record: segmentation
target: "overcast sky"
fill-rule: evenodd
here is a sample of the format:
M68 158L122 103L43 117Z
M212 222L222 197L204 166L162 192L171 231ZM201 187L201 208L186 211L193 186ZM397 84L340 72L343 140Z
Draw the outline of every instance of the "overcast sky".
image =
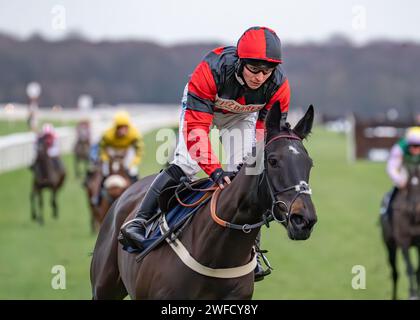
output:
M322 41L337 33L344 34L357 43L363 43L369 40L379 38L399 40L412 40L420 42L420 1L414 0L291 0L242 0L238 1L226 0L149 0L7 0L0 0L0 31L26 38L36 32L40 33L49 39L59 39L75 31L93 40L112 39L144 39L156 41L163 44L196 41L218 41L228 44L234 44L243 31L252 25L262 25L272 27L284 42Z

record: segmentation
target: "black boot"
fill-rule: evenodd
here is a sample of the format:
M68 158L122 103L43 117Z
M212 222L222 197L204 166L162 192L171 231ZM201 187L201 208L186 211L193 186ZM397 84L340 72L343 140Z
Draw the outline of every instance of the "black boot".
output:
M268 252L260 249L260 244L261 232L259 232L255 241L257 258L257 265L255 269L254 270L254 282L260 281L264 279L264 277L270 274L271 274L271 270L267 260L266 263L267 265L268 263L268 267L265 271L264 269L261 262L261 258L263 258L263 253Z
M386 193L382 200L380 211L381 217L384 216L390 221L392 220L393 206L393 201L395 198L398 192L398 188L394 186L388 193Z
M184 174L181 168L175 165L171 165L171 166L161 171L161 173L155 178L146 194L134 219L128 222L121 227L120 234L118 238L119 242L126 247L130 246L130 247L142 249L143 247L142 243L144 239L145 231L147 223L156 212L158 205L158 198L162 190L171 186L177 185Z

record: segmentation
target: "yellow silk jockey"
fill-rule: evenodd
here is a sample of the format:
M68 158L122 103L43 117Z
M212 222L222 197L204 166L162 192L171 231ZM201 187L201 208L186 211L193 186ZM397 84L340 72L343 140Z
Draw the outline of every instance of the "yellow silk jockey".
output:
M104 176L109 175L109 168L108 164L112 151L119 152L127 152L125 165L129 175L133 182L137 180L138 170L138 166L141 161L144 147L143 138L139 132L132 123L128 113L124 111L121 111L115 114L113 126L107 130L105 132L99 144L100 158L103 164L102 169Z

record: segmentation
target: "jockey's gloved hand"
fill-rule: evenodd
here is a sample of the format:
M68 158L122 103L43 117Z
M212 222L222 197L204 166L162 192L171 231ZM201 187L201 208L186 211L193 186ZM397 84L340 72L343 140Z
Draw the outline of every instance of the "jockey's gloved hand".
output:
M242 163L238 164L236 170L237 168L237 172L239 172L244 164L245 163Z
M224 189L224 183L230 184L232 182L231 181L235 175L235 172L225 171L221 168L219 168L217 169L211 173L210 177L213 181L214 182L219 185L220 189Z

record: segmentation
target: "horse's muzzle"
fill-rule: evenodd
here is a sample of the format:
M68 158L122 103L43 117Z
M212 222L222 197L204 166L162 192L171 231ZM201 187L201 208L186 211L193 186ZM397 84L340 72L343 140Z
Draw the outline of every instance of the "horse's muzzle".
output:
M316 217L312 218L308 218L303 215L296 213L291 214L289 223L287 229L289 238L293 240L305 240L309 238L311 234L313 227L317 221Z

